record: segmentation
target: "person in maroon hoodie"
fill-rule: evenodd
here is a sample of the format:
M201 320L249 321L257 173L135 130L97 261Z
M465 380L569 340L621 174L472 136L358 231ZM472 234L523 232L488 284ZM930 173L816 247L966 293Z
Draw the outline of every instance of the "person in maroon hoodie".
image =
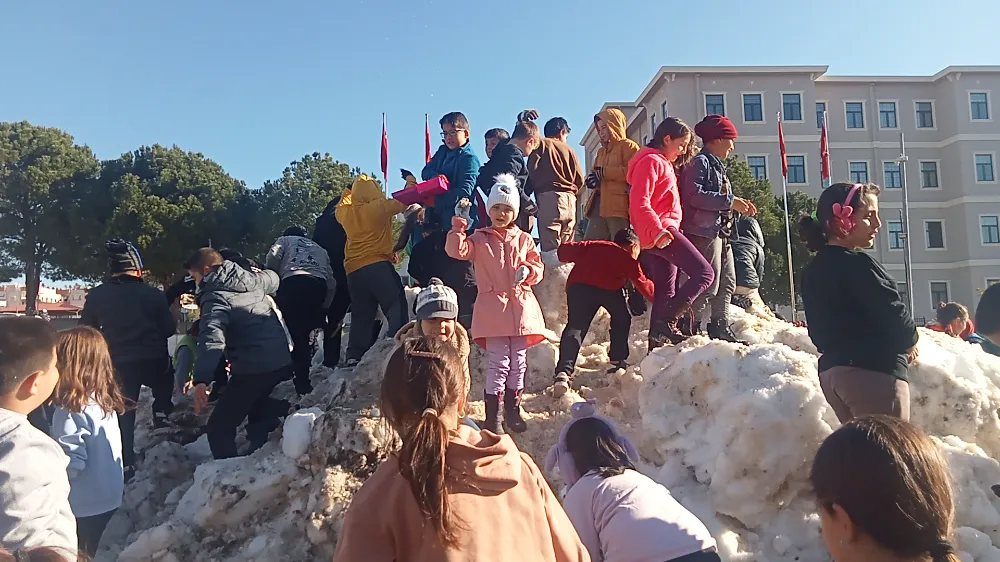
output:
M626 360L629 354L628 339L631 323L630 309L626 301L625 286L629 280L645 299L653 301L654 285L644 274L639 264L640 243L637 235L629 228L616 233L614 241L596 240L563 243L556 252L561 262L575 264L567 281L568 321L561 338L559 359L556 366L553 393L556 398L567 392L581 345L598 310L603 307L611 316L611 338L609 355L612 365L610 372L627 368Z

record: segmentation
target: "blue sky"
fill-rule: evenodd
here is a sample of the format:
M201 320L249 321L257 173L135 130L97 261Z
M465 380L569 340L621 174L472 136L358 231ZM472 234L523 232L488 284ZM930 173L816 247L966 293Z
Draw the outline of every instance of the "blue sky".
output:
M569 119L575 144L603 101L633 100L661 65L727 65L824 64L835 74L931 74L949 65L1000 64L1000 3L996 0L838 2L717 0L713 2L553 0L420 0L280 2L255 0L237 2L184 0L163 2L13 0L0 5L0 53L4 54L4 72L0 87L0 121L25 120L66 130L106 160L143 144L162 143L205 153L252 188L278 176L289 162L313 151L328 152L338 159L374 172L378 169L382 111L389 115L390 188L401 187L395 168L422 166L424 113L431 114L433 142L438 145L436 119L449 110L462 110L470 119L477 151L483 159L482 132L497 125L509 129L518 110L538 107L544 119L559 114Z

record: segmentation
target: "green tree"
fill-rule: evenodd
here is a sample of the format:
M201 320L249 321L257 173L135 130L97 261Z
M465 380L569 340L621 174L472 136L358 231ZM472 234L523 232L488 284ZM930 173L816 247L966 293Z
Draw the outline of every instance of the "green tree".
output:
M0 279L23 274L26 280L26 307L28 313L35 313L36 300L42 274L60 274L60 257L79 253L79 233L73 230L82 220L72 220L78 190L91 178L98 167L97 159L89 147L75 144L72 136L58 129L38 126L23 121L16 123L0 123Z

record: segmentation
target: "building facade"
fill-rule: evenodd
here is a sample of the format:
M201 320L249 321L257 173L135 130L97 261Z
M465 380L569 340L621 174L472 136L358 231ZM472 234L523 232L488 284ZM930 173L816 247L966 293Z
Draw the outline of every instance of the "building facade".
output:
M777 194L781 192L781 166L777 132L777 113L781 111L789 165L788 188L818 196L822 189L819 143L824 114L827 122L833 181L872 182L883 187L880 209L883 225L872 251L900 283L900 290L914 292L914 317L932 320L937 302L958 301L974 310L980 292L990 284L1000 282L1000 128L992 93L1000 91L1000 66L950 67L930 77L829 76L826 67L663 67L634 102L604 105L622 108L628 118L628 136L643 145L664 115L678 117L693 125L708 113L729 115L740 131L735 150L759 177L769 179ZM900 216L904 179L909 201L913 288L903 283L903 236ZM588 170L600 145L593 125L582 138ZM906 135L905 179L899 164L901 132Z

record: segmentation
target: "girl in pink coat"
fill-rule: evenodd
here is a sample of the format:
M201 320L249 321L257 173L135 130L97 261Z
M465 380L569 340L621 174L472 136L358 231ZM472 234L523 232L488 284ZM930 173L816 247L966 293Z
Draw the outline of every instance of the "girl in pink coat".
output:
M486 348L488 355L488 372L485 390L486 418L484 429L502 434L500 411L502 404L507 430L518 433L526 431L526 424L521 415L520 406L525 374L527 348L544 340L544 321L541 310L531 288L543 278L543 264L533 238L514 224L519 210L519 194L516 178L510 174L497 175L487 203L492 226L478 229L470 236L466 234L471 203L466 199L459 200L446 243L446 253L453 258L472 261L479 293L474 308L471 335L475 342Z

